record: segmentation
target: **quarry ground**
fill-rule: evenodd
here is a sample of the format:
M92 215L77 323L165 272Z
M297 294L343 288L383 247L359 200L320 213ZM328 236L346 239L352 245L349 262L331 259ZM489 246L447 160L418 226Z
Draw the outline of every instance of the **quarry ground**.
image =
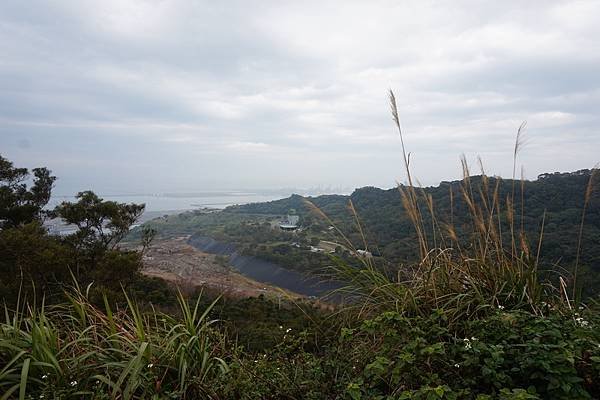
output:
M300 298L301 296L261 282L257 282L244 276L227 266L226 260L221 257L202 252L187 244L187 235L172 239L155 240L145 252L143 258L144 267L141 272L148 276L160 278L184 288L202 287L208 290L230 297L240 298L245 297L255 297L261 295L273 298Z

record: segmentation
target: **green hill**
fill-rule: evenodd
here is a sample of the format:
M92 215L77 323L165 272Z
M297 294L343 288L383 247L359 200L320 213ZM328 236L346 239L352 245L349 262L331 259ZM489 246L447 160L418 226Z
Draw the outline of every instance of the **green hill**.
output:
M403 206L400 191L396 188L386 190L373 187L366 187L355 190L350 196L330 195L304 198L295 194L285 199L268 202L229 207L224 213L282 215L292 208L301 216L303 225L323 239L331 237L331 230L327 230L327 221L317 215L306 199L323 211L357 248L362 248L364 244L354 216L349 207L350 200L355 208L369 249L380 254L390 263L401 263L414 261L419 257L415 230ZM581 170L576 172L543 174L534 181L516 181L476 176L470 178L475 197L480 203L484 187L488 187L488 197L491 197L496 187L503 215L505 213L507 198L515 191L515 225L518 229L522 226L529 243L536 249L545 215L542 245L540 255L544 266L550 268L556 264L569 270L575 263L580 226L586 191L592 170ZM422 188L422 195L431 196L437 225L451 224L465 243L470 239L463 232L470 232L471 215L461 193L463 181L441 182L437 187ZM592 271L594 276L600 275L600 195L597 190L591 190L584 224L581 259L584 270ZM421 209L427 222L432 220L425 202L421 201ZM502 227L507 241L509 237L509 226L503 221ZM428 229L429 240L433 241L431 229ZM599 286L597 282L587 281L592 286Z

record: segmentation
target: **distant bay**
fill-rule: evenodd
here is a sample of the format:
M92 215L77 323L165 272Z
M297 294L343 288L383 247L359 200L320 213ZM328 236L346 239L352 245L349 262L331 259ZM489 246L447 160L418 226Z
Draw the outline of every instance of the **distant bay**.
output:
M212 192L178 193L144 194L98 194L102 199L122 203L144 203L146 208L144 213L132 228L152 219L165 215L178 214L185 211L204 208L222 209L231 205L238 205L259 202L264 202L284 198L289 196L280 192L214 191ZM45 223L52 233L64 235L74 233L77 228L65 224L58 220L50 220ZM47 208L52 209L63 201L76 202L75 196L62 196L58 195L51 198Z
M105 194L99 193L98 195L104 199L124 203L142 203L146 204L146 212L156 212L169 211L169 212L190 210L207 207L210 208L224 208L231 205L252 203L257 202L264 202L279 199L289 196L292 193L274 192L221 191L217 192L175 193L145 194ZM53 196L49 204L50 209L61 202L66 201L72 202L77 200L74 196L62 196Z

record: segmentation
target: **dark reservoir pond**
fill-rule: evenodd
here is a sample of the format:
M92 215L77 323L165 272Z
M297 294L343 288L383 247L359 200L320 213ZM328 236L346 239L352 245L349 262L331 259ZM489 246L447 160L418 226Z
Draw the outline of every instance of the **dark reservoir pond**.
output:
M342 286L341 283L333 281L324 281L316 277L308 277L299 272L282 267L274 263L251 256L245 256L238 253L234 245L226 243L219 242L209 237L192 235L188 241L190 245L206 253L229 256L229 264L243 275L260 282L271 284L306 296L323 296L336 289Z

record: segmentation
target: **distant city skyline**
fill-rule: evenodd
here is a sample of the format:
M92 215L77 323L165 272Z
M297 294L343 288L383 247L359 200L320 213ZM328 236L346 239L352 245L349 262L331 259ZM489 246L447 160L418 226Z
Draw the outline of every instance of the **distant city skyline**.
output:
M0 154L22 167L47 166L58 177L55 193L66 196L86 189L113 194L326 187L355 188L365 186L388 188L405 181L399 140L389 113L388 90L394 89L414 174L424 186L461 178L460 155L464 153L476 174L478 155L482 158L488 174L511 177L513 142L521 121L528 122L519 163L529 180L542 173L592 168L600 159L600 40L600 1L454 2L392 1L218 2L177 0L33 1L3 0L0 7Z

